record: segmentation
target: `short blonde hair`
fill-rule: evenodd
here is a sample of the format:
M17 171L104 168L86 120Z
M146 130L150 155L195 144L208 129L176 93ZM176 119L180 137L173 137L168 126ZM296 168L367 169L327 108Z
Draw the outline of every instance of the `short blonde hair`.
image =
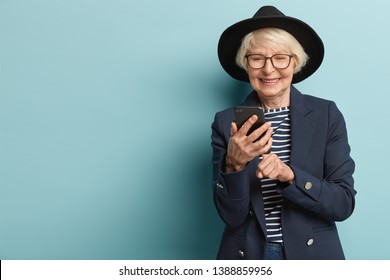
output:
M236 61L237 65L247 71L247 66L245 57L252 48L252 47L260 44L265 45L272 47L281 47L291 54L293 54L295 63L294 74L299 72L303 68L307 62L309 58L300 43L289 33L281 29L275 28L263 28L252 32L246 35L243 39L240 47L237 53L236 57Z

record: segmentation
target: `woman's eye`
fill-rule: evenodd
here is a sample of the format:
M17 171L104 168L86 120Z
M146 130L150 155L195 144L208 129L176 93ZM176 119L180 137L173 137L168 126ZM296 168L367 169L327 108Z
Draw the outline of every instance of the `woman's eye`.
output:
M253 60L258 61L262 61L265 59L262 57L252 57Z

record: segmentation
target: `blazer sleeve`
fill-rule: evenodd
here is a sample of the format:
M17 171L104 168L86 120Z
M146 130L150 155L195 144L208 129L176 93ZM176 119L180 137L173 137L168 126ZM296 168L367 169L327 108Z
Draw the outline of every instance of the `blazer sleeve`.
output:
M355 164L350 155L350 148L348 141L346 125L343 117L341 113L332 101L329 106L327 128L320 128L326 131L326 140L314 143L315 147L323 151L319 152L322 158L316 157L317 167L307 166L301 167L290 165L295 174L295 181L290 185L282 189L281 192L286 199L326 219L340 221L347 219L353 213L355 205L355 193L353 175L355 168Z
M223 221L228 225L234 227L241 225L245 220L249 212L250 196L250 185L247 167L238 172L228 173L223 173L228 143L230 135L230 127L231 123L225 110L225 112L216 113L212 128L212 134L211 136L213 153L212 160L213 169L212 182L214 203L219 214Z

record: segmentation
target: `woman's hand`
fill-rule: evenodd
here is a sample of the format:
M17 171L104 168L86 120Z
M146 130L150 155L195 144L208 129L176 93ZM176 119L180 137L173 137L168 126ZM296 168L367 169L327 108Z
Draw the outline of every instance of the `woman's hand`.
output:
M267 177L273 179L277 179L282 182L286 182L290 184L296 179L294 173L290 167L281 161L277 155L273 153L268 154L262 154L263 160L258 164L257 177L261 178Z
M225 172L227 173L239 171L243 169L249 161L256 157L269 151L272 145L272 129L270 123L266 123L247 136L248 131L257 120L258 116L254 115L247 120L238 131L237 124L233 122L231 126L231 136L229 140L226 158L225 159ZM263 133L264 135L258 140L257 140Z

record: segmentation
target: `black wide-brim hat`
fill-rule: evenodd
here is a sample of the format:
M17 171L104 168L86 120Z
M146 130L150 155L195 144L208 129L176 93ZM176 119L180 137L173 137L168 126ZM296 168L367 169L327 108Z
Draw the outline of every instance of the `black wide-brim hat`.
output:
M309 25L302 21L292 17L286 16L276 8L272 6L262 6L253 17L239 22L227 28L221 35L218 45L218 55L221 65L228 74L234 78L242 81L249 82L248 75L245 70L240 67L236 64L236 57L238 50L241 45L242 39L250 32L263 28L278 28L286 31L295 37L295 38L301 45L306 53L310 57L305 66L297 73L293 77L292 83L297 83L304 80L315 72L322 63L324 55L324 46L322 41L318 35Z

